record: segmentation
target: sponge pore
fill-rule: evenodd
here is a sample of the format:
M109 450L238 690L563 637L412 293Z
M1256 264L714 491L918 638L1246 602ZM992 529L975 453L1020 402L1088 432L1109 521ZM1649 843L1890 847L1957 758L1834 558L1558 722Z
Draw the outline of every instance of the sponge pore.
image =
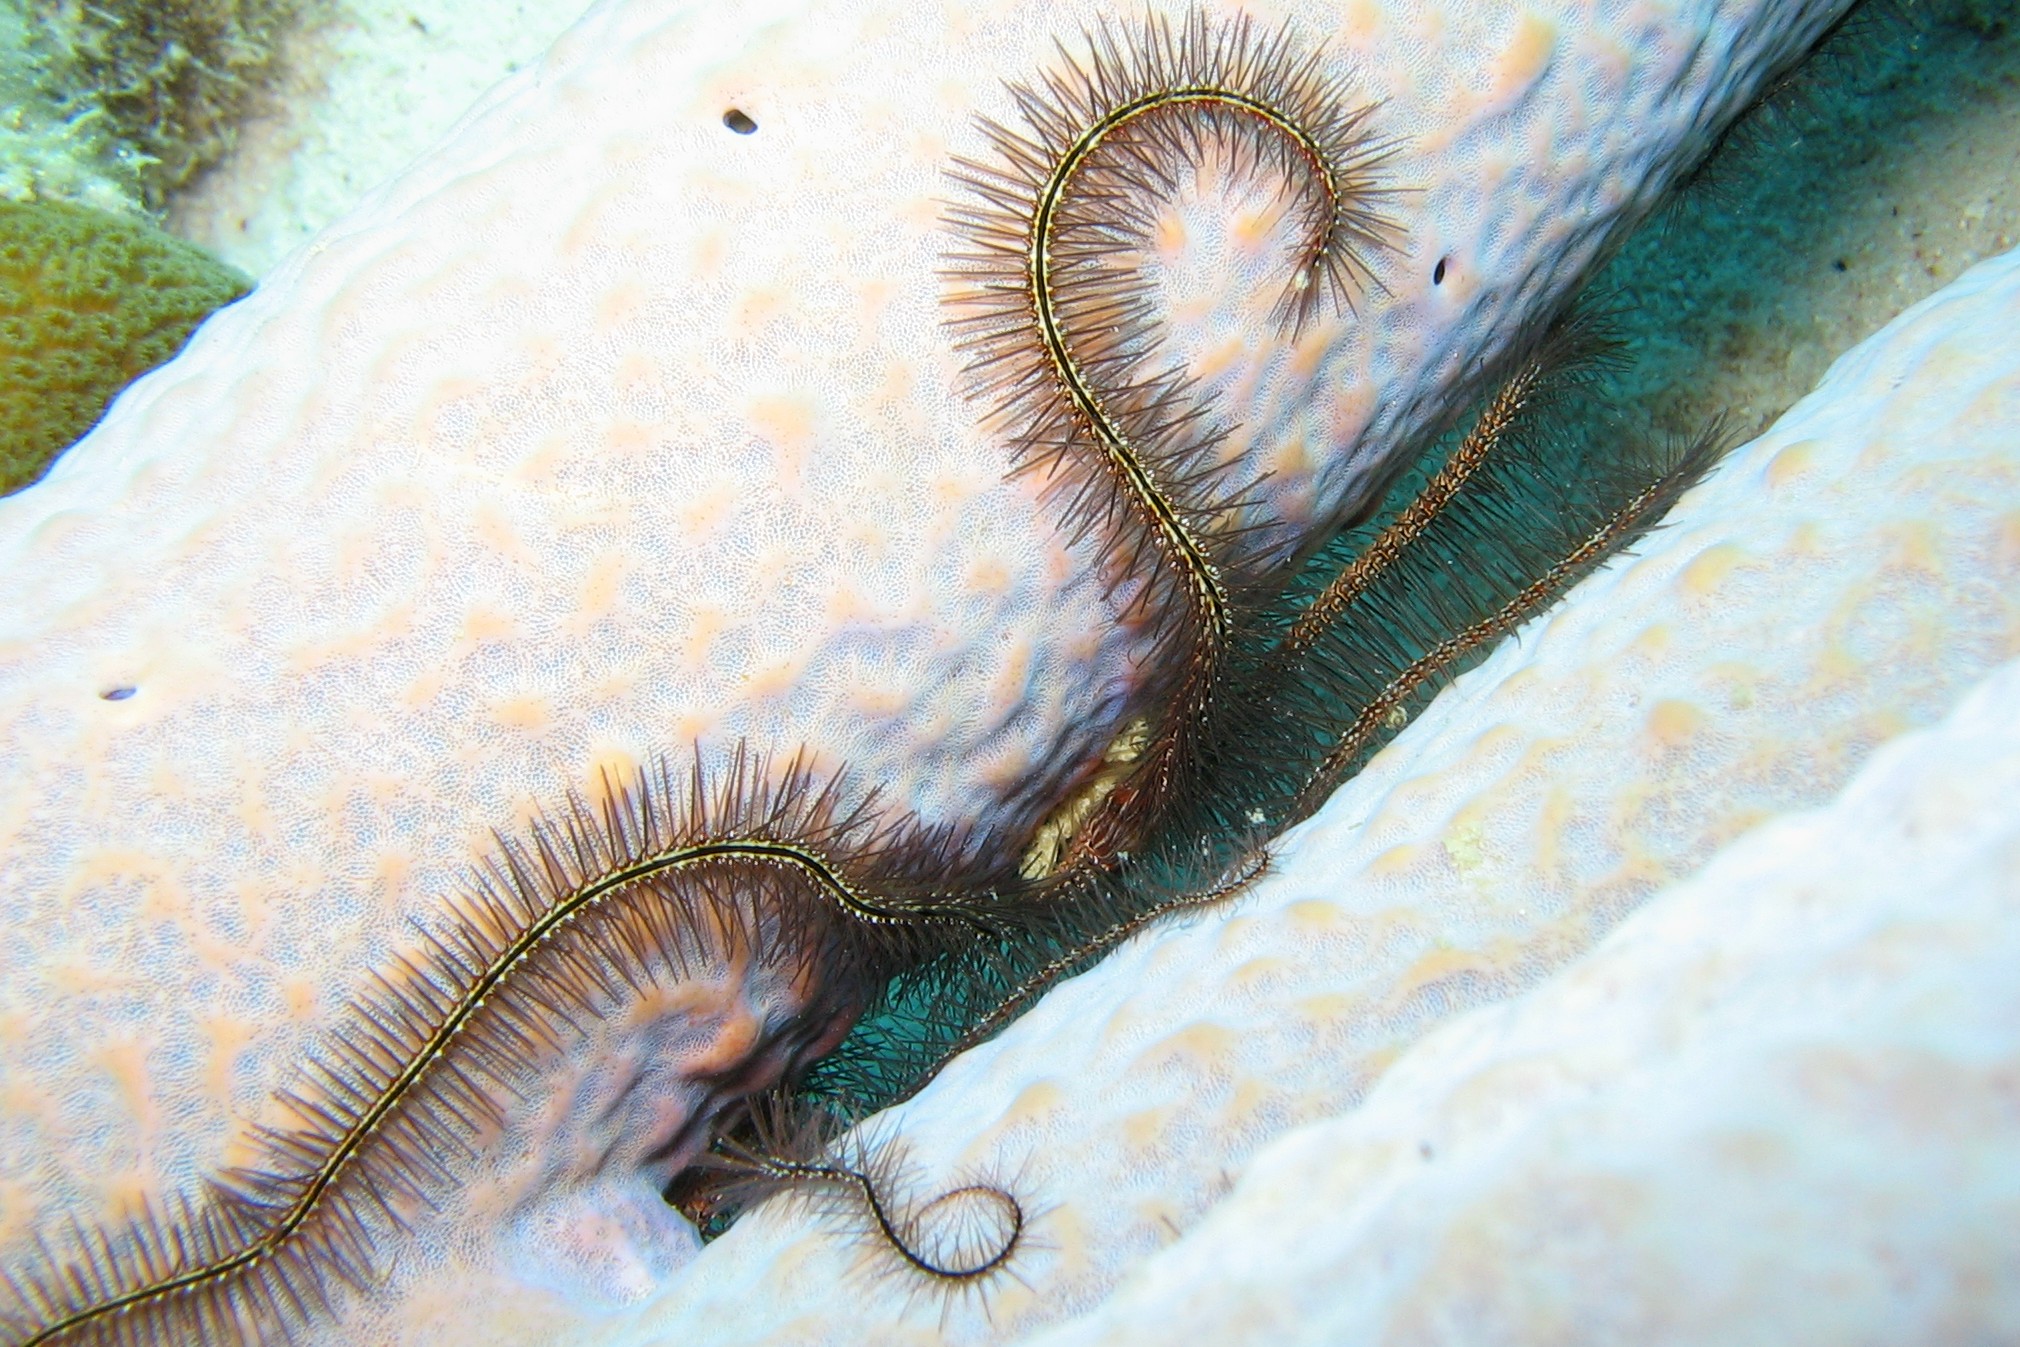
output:
M0 495L38 479L56 455L87 431L126 384L174 355L205 316L249 292L251 281L203 251L143 223L68 203L0 201Z

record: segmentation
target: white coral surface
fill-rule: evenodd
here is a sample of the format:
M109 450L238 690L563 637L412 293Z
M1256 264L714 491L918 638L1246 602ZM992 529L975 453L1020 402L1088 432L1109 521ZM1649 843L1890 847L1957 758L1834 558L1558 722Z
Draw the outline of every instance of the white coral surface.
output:
M1829 803L1878 744L1941 718L2020 646L2020 253L1981 265L1852 352L1766 435L1734 453L1633 556L1618 559L1441 697L1316 817L1284 839L1276 871L1224 911L1170 924L1054 991L1032 1012L879 1122L911 1145L924 1193L974 1169L1002 1174L1042 1216L1015 1280L947 1305L898 1279L878 1293L837 1294L875 1255L787 1205L759 1212L705 1254L643 1342L1004 1341L1095 1309L1133 1266L1144 1278L1073 1340L1243 1340L1343 1341L1394 1320L1409 1340L1715 1340L1756 1312L1794 1331L1804 1291L1884 1267L1891 1280L1819 1313L1819 1342L1867 1306L1906 1329L2012 1319L2013 1081L2013 967L2015 673L1822 814L1752 832L1777 815ZM1440 1024L1533 987L1569 965L1574 973L1501 1017L1466 1021L1374 1104L1370 1090ZM1577 961L1642 901L1730 846L1734 851L1587 970ZM1298 1125L1332 1117L1269 1163L1223 1221L1206 1219L1261 1149ZM1728 1225L1708 1209L1716 1192L1740 1198L1750 1167L1785 1194L1750 1196ZM1695 1277L1672 1295L1663 1278L1687 1264ZM1331 1304L1347 1269L1357 1298Z

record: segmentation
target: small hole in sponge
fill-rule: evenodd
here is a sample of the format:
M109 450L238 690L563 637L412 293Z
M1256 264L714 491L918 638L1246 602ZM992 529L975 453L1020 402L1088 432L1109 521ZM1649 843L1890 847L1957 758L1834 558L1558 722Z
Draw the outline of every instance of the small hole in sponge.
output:
M1447 259L1441 258L1435 265L1433 273L1433 285L1441 285L1447 269Z
M129 685L120 685L108 689L100 693L101 699L109 701L122 701L130 698L136 694L137 687Z
M740 135L750 135L758 129L756 121L739 109L730 107L722 116L722 122L730 130Z

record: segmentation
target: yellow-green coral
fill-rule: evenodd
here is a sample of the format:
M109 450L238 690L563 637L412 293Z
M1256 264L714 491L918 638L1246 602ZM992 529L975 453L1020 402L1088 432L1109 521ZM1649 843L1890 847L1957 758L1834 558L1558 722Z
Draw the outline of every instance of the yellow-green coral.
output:
M248 278L193 246L136 221L64 203L0 201L0 493L12 491L38 478L51 460L95 423L115 395L134 378L171 357L205 316L249 291Z

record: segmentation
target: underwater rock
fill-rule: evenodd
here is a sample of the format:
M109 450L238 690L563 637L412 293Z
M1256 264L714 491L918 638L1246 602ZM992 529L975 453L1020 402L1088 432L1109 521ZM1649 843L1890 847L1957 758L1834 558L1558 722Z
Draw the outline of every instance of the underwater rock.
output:
M64 101L72 119L108 146L120 181L142 209L159 213L178 189L220 160L234 144L238 126L281 67L280 47L288 35L325 14L326 0L95 0L88 4L42 4L29 7L48 92Z
M52 38L20 4L0 6L0 107L7 111L0 119L0 200L58 199L118 213L138 213L137 184L140 167L131 151L118 145L101 118L80 114L74 91L63 87L57 68L65 63L52 48Z
M588 6L584 0L318 0L279 43L281 57L262 73L263 92L244 109L225 155L174 193L167 209L168 227L257 276L348 212L365 193L394 176L438 141L499 81L534 62Z

